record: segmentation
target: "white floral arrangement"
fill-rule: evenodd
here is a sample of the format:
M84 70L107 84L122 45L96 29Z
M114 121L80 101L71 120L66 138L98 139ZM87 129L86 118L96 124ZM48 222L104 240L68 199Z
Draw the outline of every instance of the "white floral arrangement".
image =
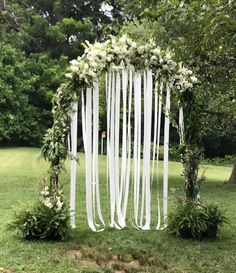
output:
M64 205L63 198L62 199L63 194L61 190L58 190L56 191L52 189L48 189L50 188L47 186L46 186L41 190L40 195L40 201L47 207L51 209L55 209L57 211L63 210L62 209Z
M97 42L91 44L86 40L85 46L86 48L83 56L71 61L69 71L66 75L67 78L76 80L82 85L92 86L94 80L105 70L113 69L116 67L122 67L139 70L151 69L157 76L165 76L170 84L180 92L182 92L192 88L197 81L197 79L191 70L183 66L181 62L177 63L173 60L173 56L169 50L163 51L152 39L145 45L139 45L134 41L125 35L121 36L123 37L117 38L111 35L111 39L101 43Z

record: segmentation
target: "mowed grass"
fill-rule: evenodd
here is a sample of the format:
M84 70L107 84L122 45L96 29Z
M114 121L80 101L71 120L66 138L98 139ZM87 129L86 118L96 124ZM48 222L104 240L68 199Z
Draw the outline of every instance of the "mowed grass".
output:
M193 273L202 272L206 273L229 272L236 273L236 188L223 186L223 182L227 180L231 171L231 167L206 166L206 180L202 186L201 193L203 201L218 203L225 211L230 222L223 227L219 239L210 241L204 241L184 240L170 236L167 231L137 231L131 226L128 213L129 227L121 231L108 228L98 234L89 230L86 223L84 179L85 171L83 154L79 154L80 163L77 169L77 210L76 221L77 227L72 233L72 237L64 242L49 242L27 241L20 239L14 231L8 229L8 225L12 219L14 207L18 208L23 204L29 204L37 199L40 186L40 180L46 176L48 167L46 162L40 158L40 150L29 148L8 148L0 150L0 272L26 272L31 273L48 272L52 273L95 272L174 272ZM174 208L177 198L183 196L183 178L181 174L181 164L174 162L170 162L170 211ZM106 158L101 155L99 162L102 198L102 207L104 216L107 222L109 207L107 203L106 184L105 180L106 170ZM69 171L62 175L63 187L68 201L69 183ZM152 190L156 191L155 181ZM156 200L154 192L153 197L153 204ZM153 209L155 214L155 205Z

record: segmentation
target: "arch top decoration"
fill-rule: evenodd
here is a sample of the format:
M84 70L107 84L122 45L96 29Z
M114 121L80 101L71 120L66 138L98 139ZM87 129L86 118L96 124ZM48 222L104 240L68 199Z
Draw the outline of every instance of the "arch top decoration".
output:
M141 71L149 69L159 78L163 77L173 87L180 93L192 88L193 84L197 82L197 78L193 75L193 71L183 66L182 62L177 63L173 59L172 53L168 50L163 50L151 39L147 45L139 45L125 35L121 36L123 37L117 38L113 36L108 40L101 43L97 42L90 44L87 40L84 45L86 49L83 56L71 61L69 71L65 76L69 79L76 82L80 88L93 85L94 80L104 71L108 71L110 69L123 68Z
M50 162L50 187L58 187L59 175L63 169L64 162L69 154L71 161L71 173L70 206L71 226L75 226L75 195L77 139L77 124L78 98L82 98L82 108L83 134L86 162L86 200L88 223L92 231L101 230L105 224L102 215L100 204L98 166L98 142L99 94L98 77L106 71L107 130L107 174L110 187L110 209L111 217L109 225L118 228L126 227L126 218L127 202L131 181L133 186L134 227L145 229L150 229L150 206L151 198L150 187L154 172L155 163L158 159L160 142L161 118L161 108L165 111L164 130L163 211L164 223L167 217L168 181L168 161L170 96L176 96L179 102L179 130L180 138L183 139L184 124L183 107L183 97L190 92L197 80L192 71L183 66L182 62L175 62L173 56L169 50L163 50L151 39L147 45L139 45L125 35L119 38L111 36L107 41L101 43L97 42L91 44L86 41L84 55L71 61L66 76L67 81L59 87L53 101L53 114L54 122L52 128L46 134L44 139L43 152L45 159ZM158 220L157 229L160 229L160 203L158 198ZM119 144L121 138L122 148L121 165L119 161ZM133 132L131 132L131 117L132 113L134 117ZM153 152L151 152L151 144L152 140L154 144ZM133 142L133 151L130 147ZM141 174L141 168L145 174ZM142 164L141 149L143 160ZM141 135L141 127L143 131Z

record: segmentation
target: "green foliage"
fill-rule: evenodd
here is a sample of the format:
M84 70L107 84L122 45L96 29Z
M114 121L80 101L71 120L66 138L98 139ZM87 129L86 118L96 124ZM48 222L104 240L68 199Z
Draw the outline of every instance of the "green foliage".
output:
M1 111L0 120L0 145L17 145L40 146L45 132L52 124L52 117L51 112L52 106L51 102L53 95L64 79L65 69L69 60L83 54L84 49L81 44L86 40L93 42L96 38L100 39L104 26L120 16L118 4L110 13L115 13L113 18L109 17L101 8L103 1L41 1L37 2L29 0L21 1L11 1L5 1L4 10L0 8L0 107ZM109 27L105 30L109 33Z
M226 156L219 158L221 157L217 157L210 159L206 159L204 160L204 164L209 164L218 166L231 165L235 162L236 162L236 155L224 155Z
M2 268L16 272L20 271L39 273L45 272L56 273L83 273L99 270L105 272L104 264L110 267L112 262L117 263L114 258L118 256L119 262L130 263L130 256L140 261L140 265L135 271L142 272L178 273L183 272L200 273L213 273L220 272L235 273L235 257L236 253L235 240L235 231L236 219L235 214L236 200L235 196L236 192L236 187L224 187L221 182L226 180L230 174L230 167L208 166L206 173L207 183L203 184L204 192L204 197L209 203L217 201L222 209L226 210L226 214L231 223L226 223L220 233L220 241L203 240L199 243L188 240L178 239L162 231L158 232L154 230L149 232L135 230L131 225L123 230L119 231L108 228L102 232L96 233L88 230L85 201L85 183L81 183L77 189L78 198L76 204L76 224L77 228L73 230L73 239L57 243L19 240L18 236L14 236L15 233L7 229L7 224L12 217L12 207L22 203L35 202L36 188L35 182L39 176L43 177L49 165L43 160L37 160L41 149L29 148L0 149L0 186L1 190L0 205L0 213L1 217L0 226L0 263ZM170 185L174 188L181 188L181 163L170 162ZM100 176L101 182L100 186L101 193L106 193L106 160L105 156L99 156ZM85 154L79 153L80 163L78 170L81 182L85 180ZM106 212L107 204L106 194L102 194L101 203L105 223L109 222L109 216ZM63 189L66 195L69 193L69 171L63 174ZM175 196L182 196L182 189L175 191ZM151 207L155 210L156 197L154 192L154 200ZM155 212L151 221L155 224L157 220ZM172 200L169 205L170 211L174 209ZM162 164L159 164L159 175L162 171ZM129 206L132 206L132 199L129 199ZM82 255L82 261L76 255ZM87 264L91 265L90 269L86 268ZM95 261L99 261L98 268Z
M29 209L24 209L20 211L15 213L15 218L11 225L11 227L15 229L20 233L23 238L28 239L36 239L57 240L61 240L65 239L68 235L70 230L69 219L69 213L65 203L64 203L61 191L50 190L47 186L41 191L41 199Z
M172 234L186 238L202 239L205 238L212 238L216 237L219 231L219 228L226 220L224 213L220 210L218 206L213 204L205 205L201 203L191 202L183 202L181 201L178 205L175 212L170 215L168 223L168 228Z
M198 121L197 125L201 128L200 132L203 137L205 152L208 157L222 156L226 154L235 153L235 125L236 115L235 92L236 83L235 79L236 69L235 59L236 39L235 33L236 23L235 16L236 6L235 1L221 0L206 1L202 0L192 1L186 1L174 0L168 1L162 0L158 1L139 1L133 0L127 3L124 10L126 15L134 18L138 18L123 27L122 32L128 33L133 39L146 41L151 37L165 48L170 47L175 52L177 60L183 60L195 73L200 80L199 86L197 89L197 100L200 107L198 111ZM221 141L221 137L226 137ZM211 150L208 146L212 146ZM218 149L220 144L221 149Z
M69 83L68 84L64 84L59 87L54 97L53 102L53 119L54 121L52 127L48 129L44 137L44 140L42 148L42 153L44 158L50 163L50 167L49 171L50 179L51 186L57 187L59 181L58 177L62 170L64 170L64 163L68 154L68 138L70 119L70 115L73 111L73 102L77 100L76 92L76 88L73 84Z
M115 22L120 21L122 17L119 8L120 6L117 2L115 7L108 13L102 7L105 1L83 1L79 0L69 1L30 1L32 0L16 1L6 1L5 11L0 14L0 21L8 33L13 32L13 36L19 37L23 40L22 47L27 53L46 53L54 58L58 58L63 54L69 57L69 59L75 58L83 53L83 48L81 44L86 40L93 42L96 38L100 39L105 28L107 33L113 32L107 25L111 23L115 26Z
M0 107L1 111L0 120L0 143L29 145L40 146L43 136L46 130L51 124L51 101L54 90L61 82L64 67L67 61L63 56L59 61L49 60L47 55L43 54L33 54L28 56L19 49L9 44L1 42L0 47Z

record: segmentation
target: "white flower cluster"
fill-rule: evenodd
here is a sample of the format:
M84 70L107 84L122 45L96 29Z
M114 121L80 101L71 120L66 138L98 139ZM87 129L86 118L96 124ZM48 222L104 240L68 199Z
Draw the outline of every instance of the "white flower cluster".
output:
M48 197L50 195L49 188L48 186L45 186L41 191L40 193L42 197Z
M55 209L56 211L60 211L62 208L64 204L63 200L62 199L62 193L61 191L57 191L49 190L49 187L47 186L42 189L40 193L41 195L40 201L47 207L51 209Z
M164 51L160 49L152 39L145 45L139 45L125 35L119 38L112 36L110 40L102 43L97 43L91 44L86 41L86 48L83 56L71 61L70 71L65 76L71 79L76 78L80 83L92 86L93 81L97 78L102 71L111 68L123 66L125 67L134 68L138 70L143 70L147 68L151 69L160 75L163 73L169 80L171 84L177 88L180 92L184 92L185 90L193 87L193 85L197 80L192 71L183 67L181 63L177 64L173 59L171 54L168 50Z
M179 63L178 65L178 69L176 73L173 77L174 84L179 91L182 92L183 92L188 89L191 89L196 82L197 84L197 79L193 74L192 70L188 69L181 64L183 63Z

